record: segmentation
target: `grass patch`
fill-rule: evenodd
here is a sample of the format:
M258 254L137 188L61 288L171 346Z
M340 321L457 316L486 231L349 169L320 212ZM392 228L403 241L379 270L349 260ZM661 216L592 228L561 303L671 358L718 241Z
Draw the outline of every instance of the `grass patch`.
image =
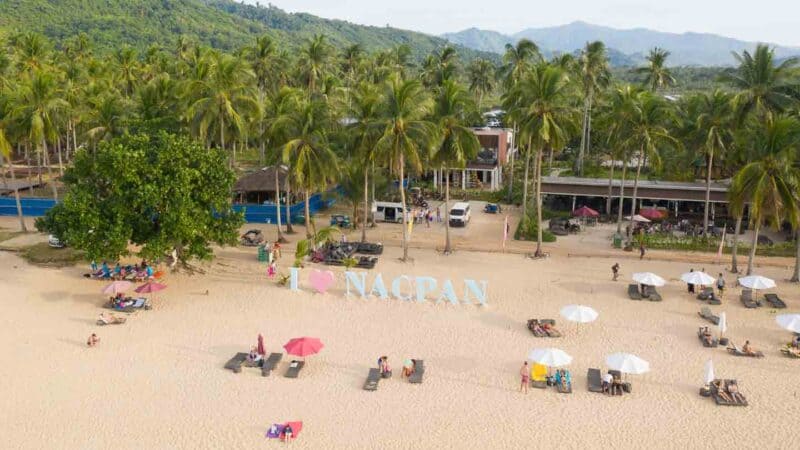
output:
M18 231L0 230L0 242L6 241L11 239L23 233L20 231Z
M51 267L63 267L72 266L84 260L84 253L80 251L67 247L59 249L50 247L47 243L40 243L25 248L19 253L25 260L32 264Z
M648 248L655 249L698 252L717 253L719 249L719 239L709 239L689 237L678 237L667 235L653 234L655 235L645 235L644 242ZM757 247L756 252L757 256L769 256L792 257L796 256L796 248L794 242L787 242L770 245L761 245ZM744 241L740 239L737 248L737 254L741 256L745 256L749 255L750 249L750 242ZM730 245L723 246L723 254L732 254L732 249ZM638 236L632 239L637 240Z

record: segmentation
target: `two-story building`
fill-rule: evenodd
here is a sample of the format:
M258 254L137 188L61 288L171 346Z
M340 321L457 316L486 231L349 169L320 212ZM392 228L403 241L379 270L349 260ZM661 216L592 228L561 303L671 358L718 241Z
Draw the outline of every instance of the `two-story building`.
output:
M464 169L450 169L450 183L451 189L471 189L498 190L502 188L504 166L509 163L515 149L513 131L506 128L472 128L480 144L480 149L475 159L468 162ZM443 183L443 172L434 170L434 186L437 187Z

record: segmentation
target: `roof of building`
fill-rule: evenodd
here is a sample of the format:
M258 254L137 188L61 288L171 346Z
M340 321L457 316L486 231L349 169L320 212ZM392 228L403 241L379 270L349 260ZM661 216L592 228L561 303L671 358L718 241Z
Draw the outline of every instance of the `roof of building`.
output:
M243 176L236 181L234 188L234 192L261 192L266 191L271 192L275 192L275 178L277 173L279 186L283 187L288 169L284 166L280 166L276 171L276 166L268 166Z

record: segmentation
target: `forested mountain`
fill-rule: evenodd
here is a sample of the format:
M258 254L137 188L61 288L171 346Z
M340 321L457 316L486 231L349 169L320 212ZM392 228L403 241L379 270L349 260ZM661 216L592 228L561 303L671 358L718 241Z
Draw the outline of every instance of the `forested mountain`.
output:
M303 40L316 34L324 34L332 44L340 47L357 43L369 51L408 44L416 60L447 44L444 39L415 32L393 28L364 26L338 20L330 20L303 13L291 14L273 6L257 6L238 3L230 0L1 0L0 5L0 36L20 31L35 31L45 35L57 43L84 32L99 51L118 48L127 45L143 50L155 43L170 48L181 35L199 43L226 50L232 50L251 43L255 36L267 34L285 48L296 48ZM479 52L460 47L459 54L468 61L474 58Z
M586 42L599 40L604 42L606 46L628 56L634 62L643 60L643 56L653 47L660 47L671 52L670 63L677 66L684 65L719 66L733 65L735 61L730 52L752 51L757 44L716 35L703 33L667 33L640 28L623 30L580 22L574 22L563 26L527 29L515 34L505 35L492 31L485 31L472 28L459 32L442 35L453 43L484 51L502 53L505 43L515 43L520 39L524 38L534 41L545 51L570 53L583 47ZM776 46L775 56L784 57L800 54L800 48Z

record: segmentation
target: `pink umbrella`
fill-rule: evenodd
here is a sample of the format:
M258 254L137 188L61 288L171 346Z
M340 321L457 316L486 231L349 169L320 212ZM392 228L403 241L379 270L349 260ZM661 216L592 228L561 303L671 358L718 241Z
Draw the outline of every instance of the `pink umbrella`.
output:
M259 333L258 337L257 352L259 354L263 356L266 352L264 347L263 336Z
M303 357L317 353L322 349L324 345L318 338L308 337L302 337L298 338L293 338L283 346L288 354Z
M167 288L167 286L156 282L149 282L135 289L135 292L140 293L152 293L160 291Z
M101 292L108 295L115 295L119 293L123 293L131 289L133 285L128 281L114 281L105 287Z
M659 220L664 218L666 214L662 211L654 208L647 208L639 210L639 215L646 218L650 220Z
M572 212L572 215L575 217L594 218L599 217L600 213L586 206L582 206L582 207L577 209Z

